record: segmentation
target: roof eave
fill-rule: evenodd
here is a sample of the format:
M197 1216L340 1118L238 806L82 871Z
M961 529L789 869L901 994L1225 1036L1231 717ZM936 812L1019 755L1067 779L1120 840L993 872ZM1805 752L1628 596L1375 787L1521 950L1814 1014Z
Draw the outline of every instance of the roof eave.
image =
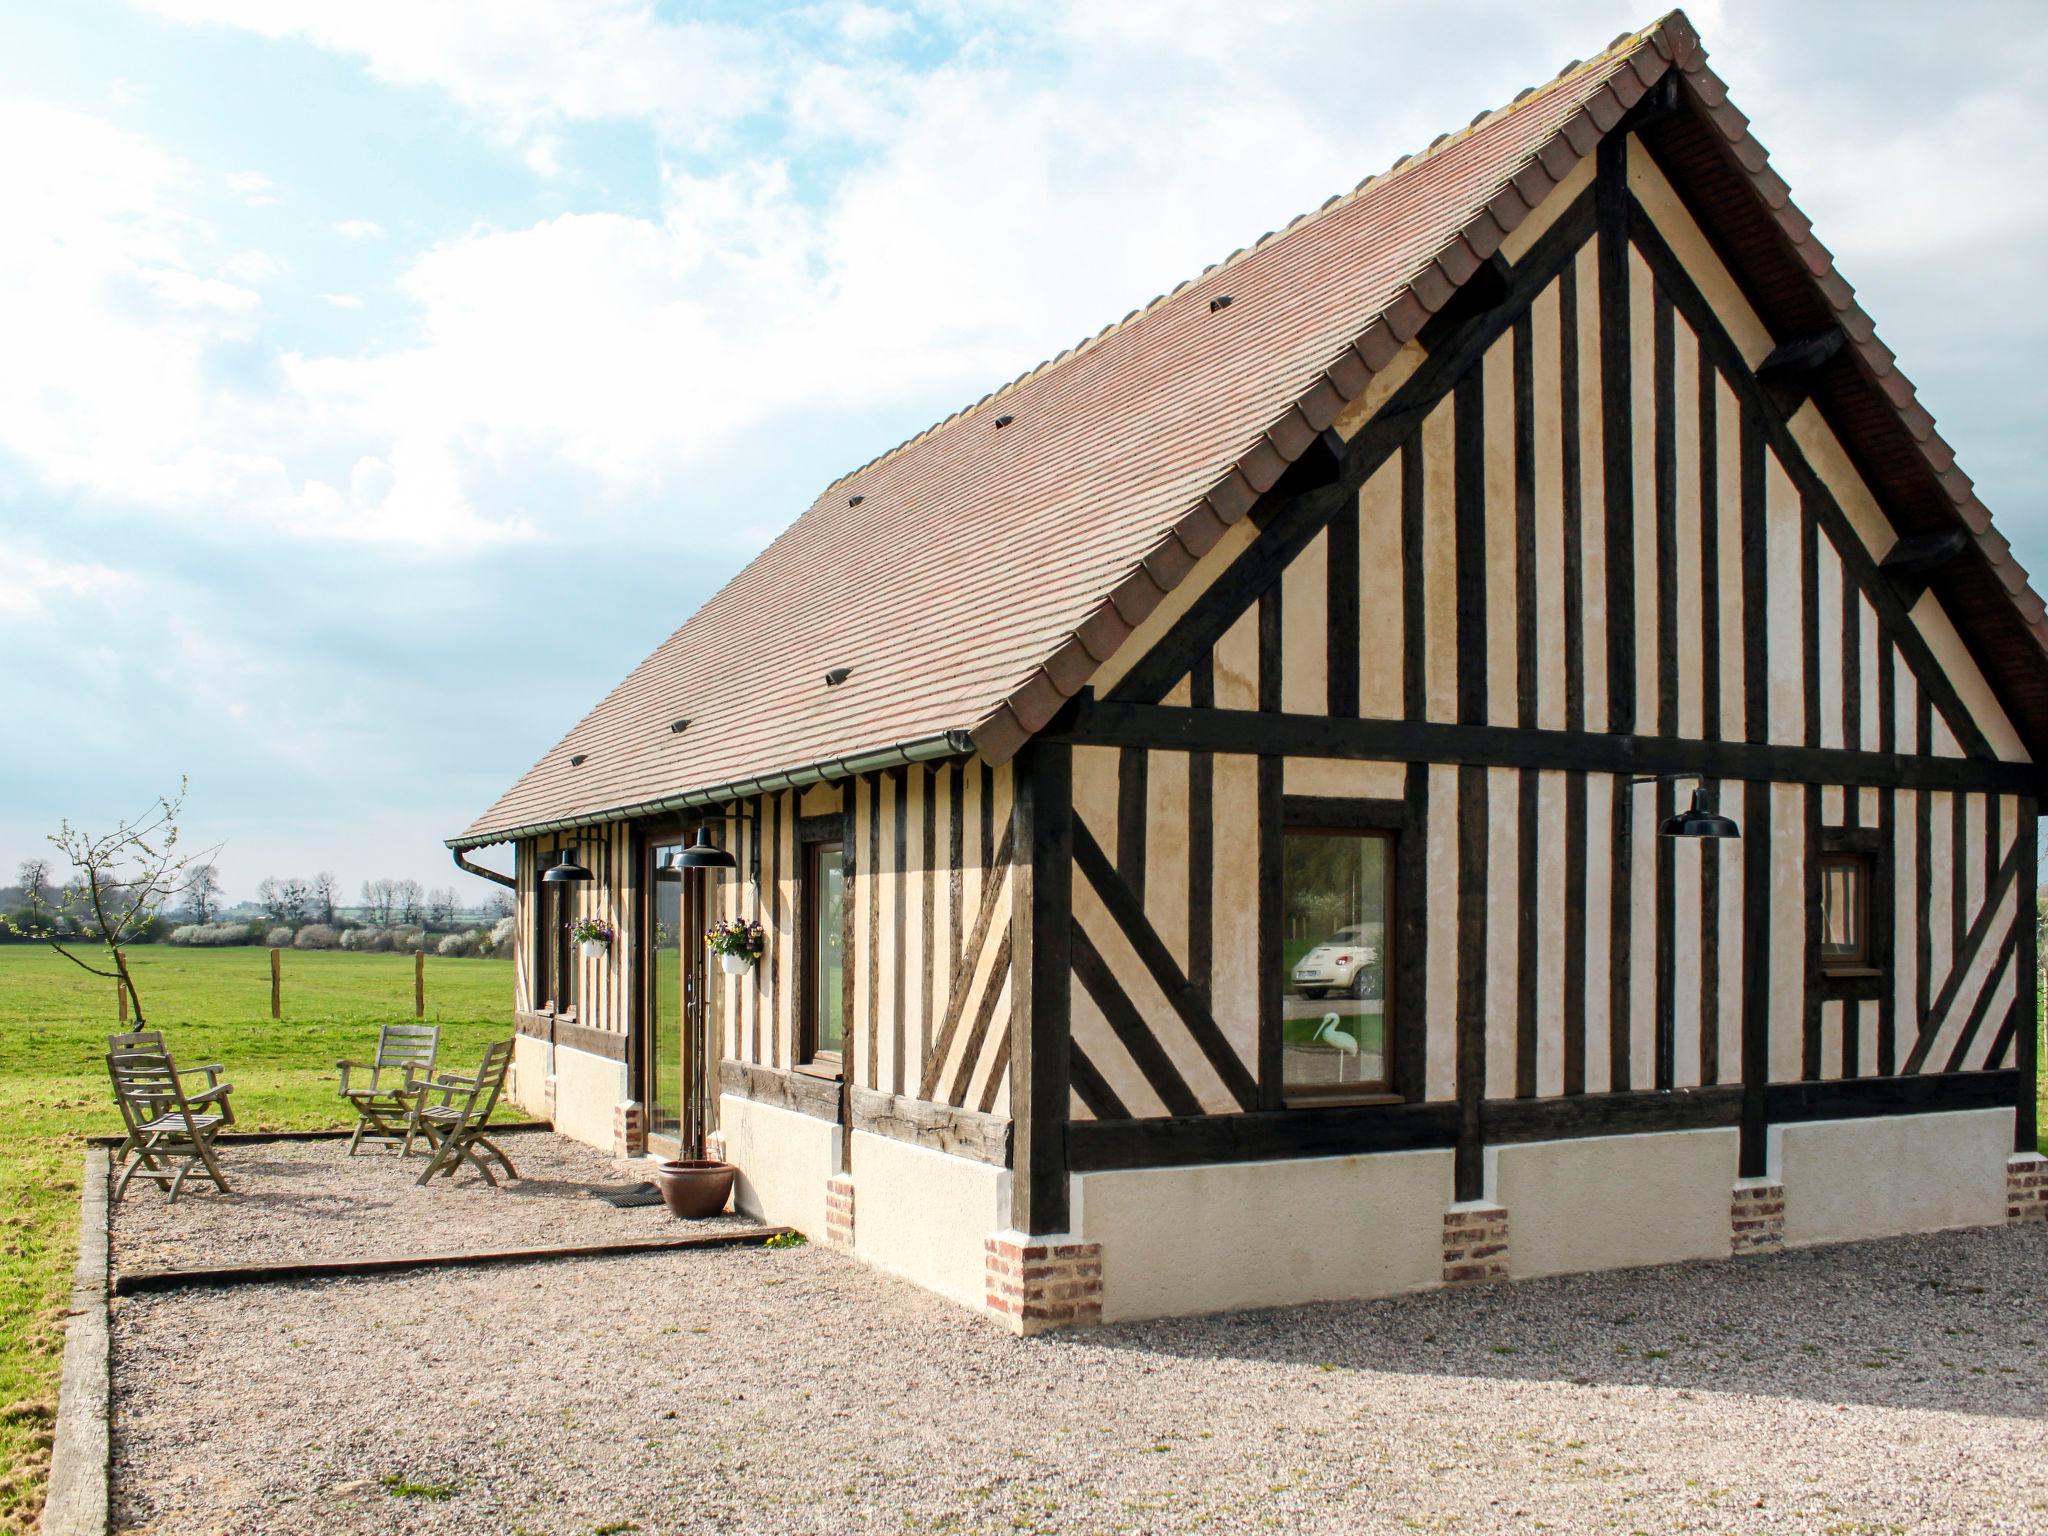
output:
M977 747L969 731L951 729L881 749L820 760L798 767L603 810L467 833L444 841L446 846L459 852L556 832L580 829L729 803L763 794L910 764L973 754Z

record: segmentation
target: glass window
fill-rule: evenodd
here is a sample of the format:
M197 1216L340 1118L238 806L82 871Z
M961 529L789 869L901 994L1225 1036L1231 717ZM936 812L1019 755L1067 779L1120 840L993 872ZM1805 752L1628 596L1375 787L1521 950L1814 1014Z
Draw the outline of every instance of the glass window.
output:
M1388 1004L1394 853L1392 834L1318 829L1288 829L1283 843L1283 1086L1289 1100L1385 1093L1392 1083Z
M812 1058L836 1064L842 1055L844 1035L844 956L843 949L844 875L843 843L809 844L806 895L807 923L805 1009L806 1034Z
M1869 861L1861 855L1829 854L1822 857L1820 867L1821 933L1821 963L1824 969L1838 971L1868 970L1872 962L1869 925Z

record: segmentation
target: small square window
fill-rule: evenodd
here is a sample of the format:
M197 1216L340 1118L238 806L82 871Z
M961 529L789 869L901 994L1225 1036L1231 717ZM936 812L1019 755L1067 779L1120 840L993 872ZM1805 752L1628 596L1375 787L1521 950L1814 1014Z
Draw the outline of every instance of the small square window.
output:
M1873 969L1870 915L1870 859L1861 854L1829 853L1822 856L1820 866L1821 938L1820 961L1823 971L1836 974L1863 974Z

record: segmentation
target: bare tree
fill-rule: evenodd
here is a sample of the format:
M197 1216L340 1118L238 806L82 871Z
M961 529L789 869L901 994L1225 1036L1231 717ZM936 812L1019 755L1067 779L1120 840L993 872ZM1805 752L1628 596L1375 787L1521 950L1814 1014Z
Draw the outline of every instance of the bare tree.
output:
M496 889L481 902L480 909L484 916L493 920L512 915L515 909L514 899L511 892L503 889Z
M424 892L419 880L405 879L394 883L394 895L401 922L407 925L421 925L424 913Z
M18 867L17 881L24 891L46 887L49 883L50 865L47 859L36 855L22 861Z
M178 791L138 817L121 821L112 831L96 838L64 821L49 839L75 871L71 881L59 889L51 885L48 861L30 860L22 872L33 875L26 914L6 920L11 931L43 942L90 974L117 981L127 992L137 1027L145 1022L144 1008L121 948L136 938L171 896L188 885L193 869L213 853L179 855L179 821L188 783L182 778ZM74 951L71 934L104 950L111 970L95 965Z
M390 919L391 897L390 880L364 880L361 887L361 902L365 917L377 927L388 926Z
M337 878L333 871L319 871L312 881L310 900L312 910L318 921L331 926L335 923Z
M453 925L459 904L457 891L444 887L431 890L426 894L426 919L429 926L448 927Z
M183 887L186 910L194 922L201 924L211 923L218 914L223 890L216 868L211 862L193 866Z

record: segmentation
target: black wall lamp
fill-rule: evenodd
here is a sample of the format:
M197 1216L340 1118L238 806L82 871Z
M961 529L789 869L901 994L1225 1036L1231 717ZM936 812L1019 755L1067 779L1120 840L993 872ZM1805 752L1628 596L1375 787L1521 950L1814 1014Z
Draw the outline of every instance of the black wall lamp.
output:
M1659 825L1659 835L1665 837L1706 838L1740 838L1738 823L1706 806L1704 788L1696 782L1702 777L1696 774L1640 775L1630 781L1631 788L1647 783L1668 783L1696 781L1689 807L1666 818Z
M576 848L564 847L558 851L557 862L541 875L542 883L587 882L594 878L589 869L575 860Z

